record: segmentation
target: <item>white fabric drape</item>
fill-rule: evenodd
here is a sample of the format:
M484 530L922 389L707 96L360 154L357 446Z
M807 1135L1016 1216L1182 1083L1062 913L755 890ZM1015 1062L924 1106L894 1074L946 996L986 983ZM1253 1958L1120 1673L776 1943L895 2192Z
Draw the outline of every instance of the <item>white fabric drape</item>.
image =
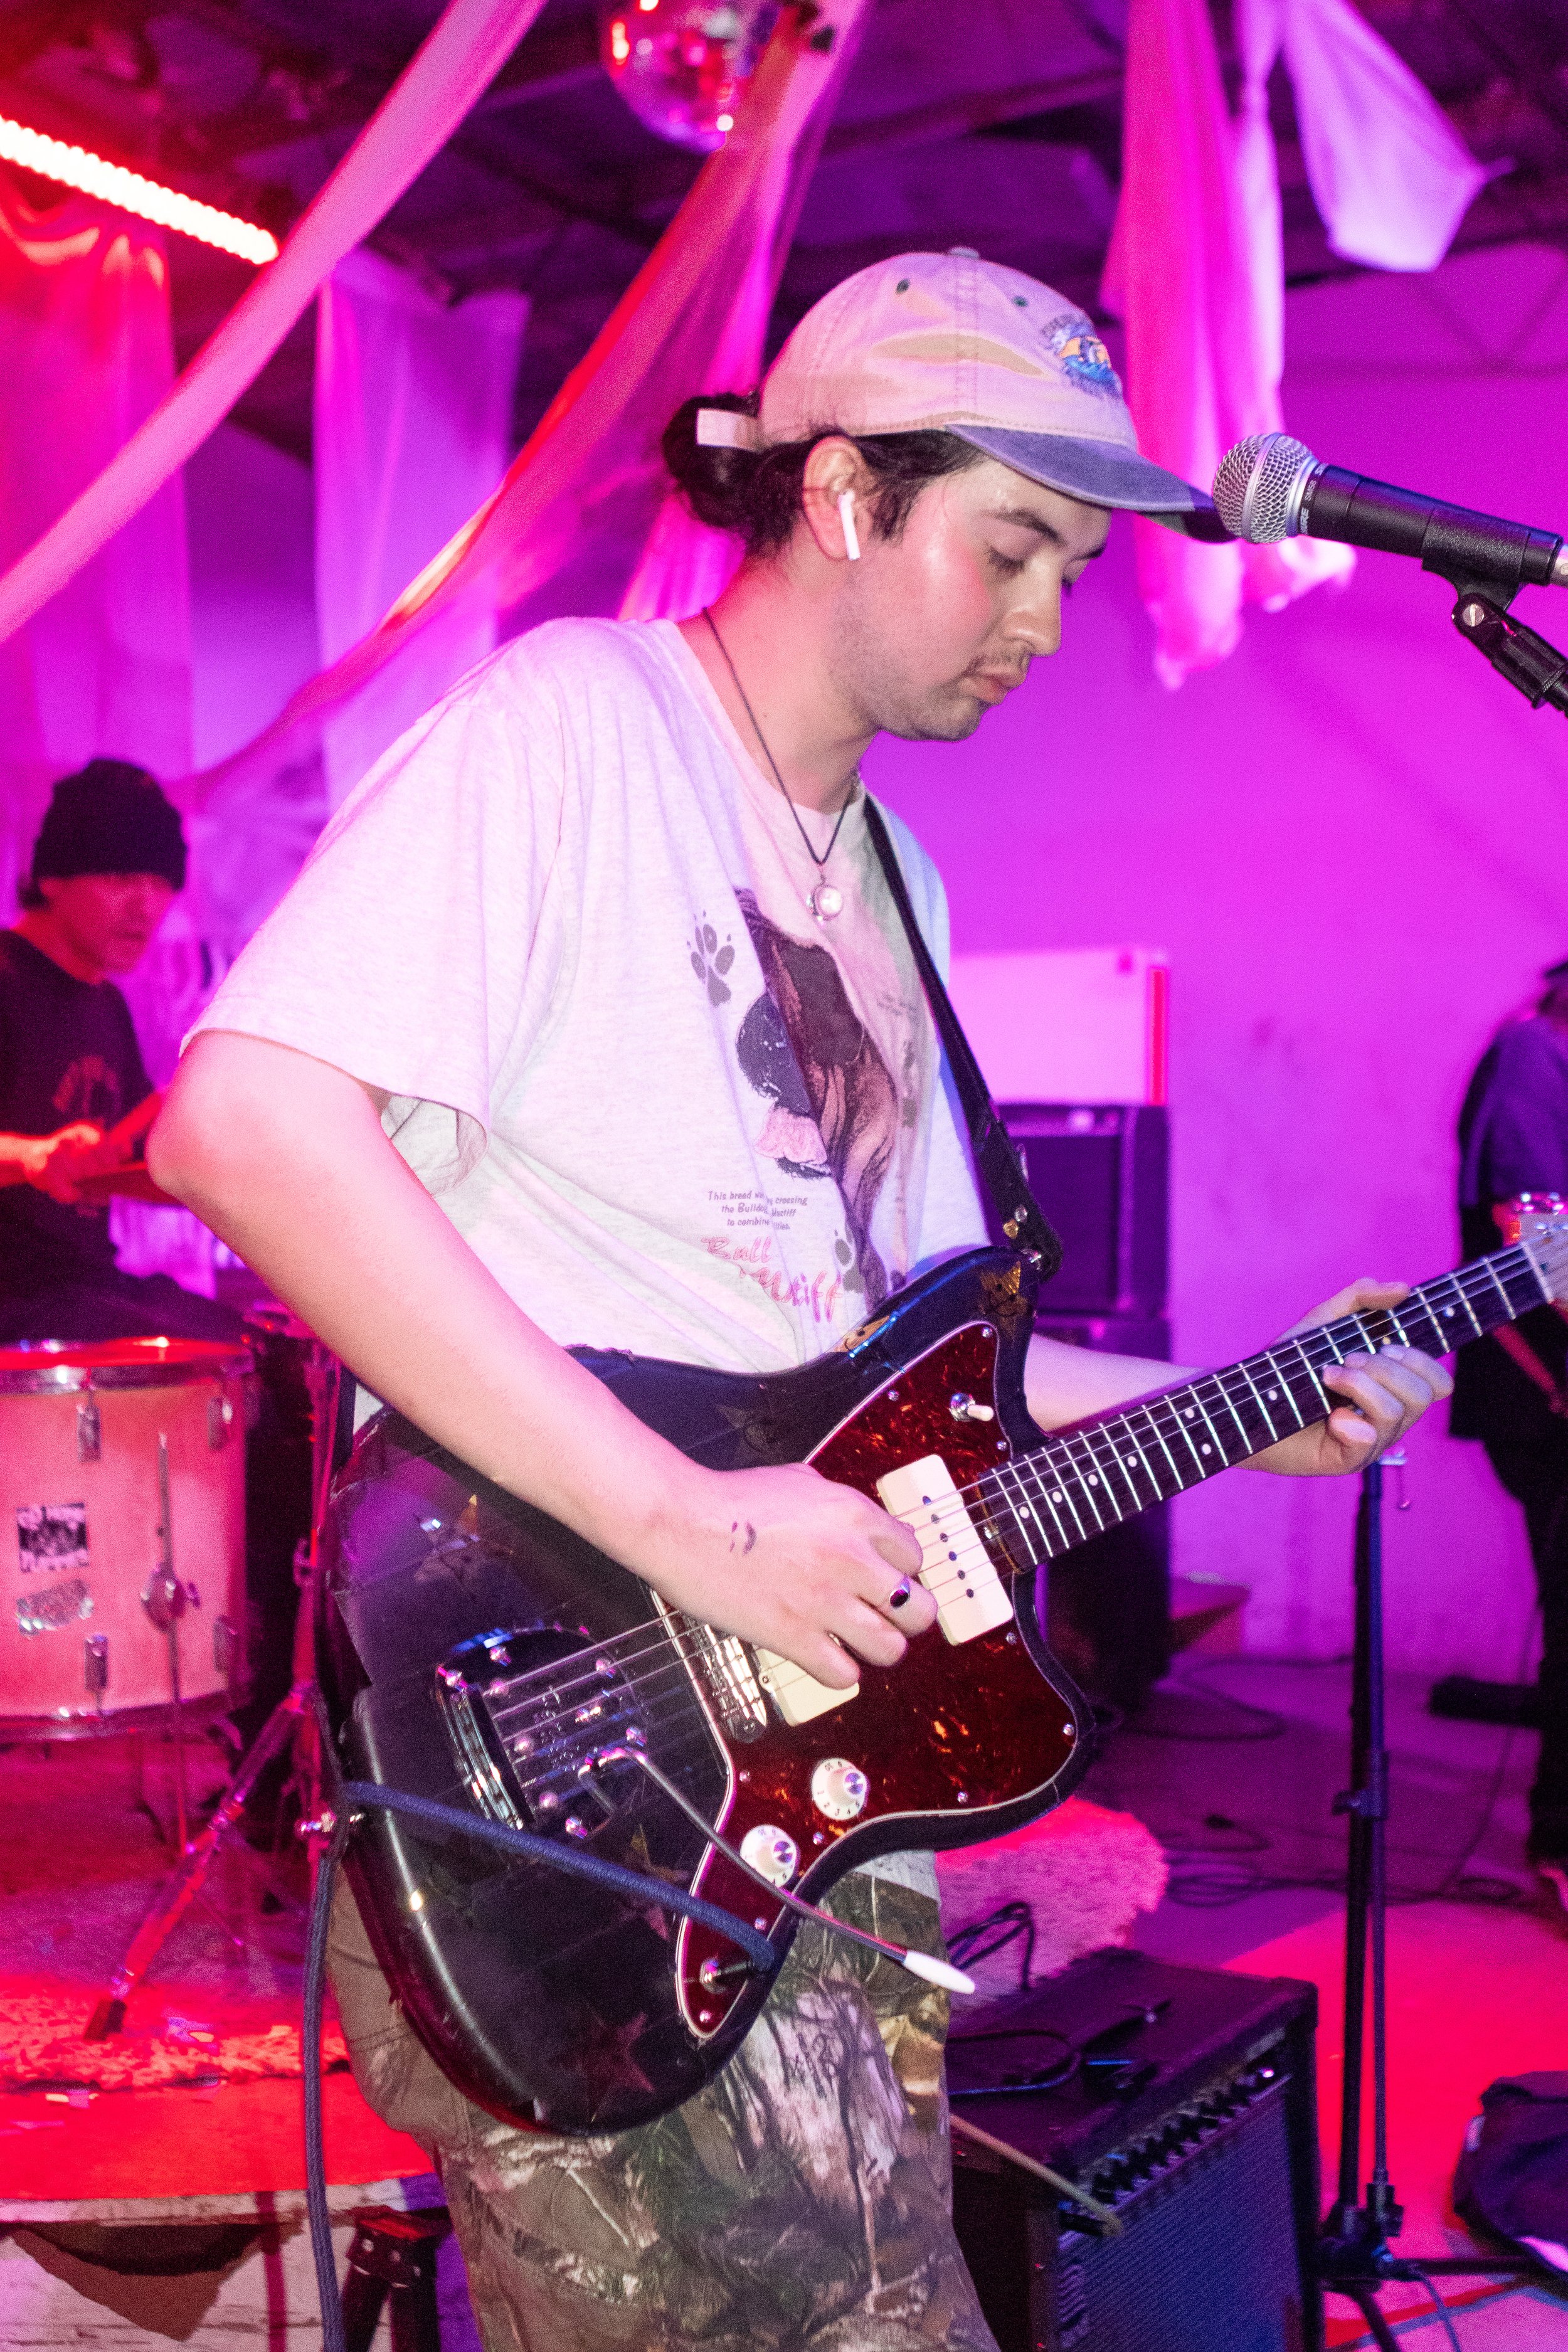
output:
M1234 20L1244 78L1236 118L1227 110L1207 0L1131 0L1128 26L1123 189L1104 277L1104 300L1127 321L1129 399L1145 454L1206 489L1223 453L1239 438L1281 428L1283 265L1277 167L1268 110L1268 80L1281 47L1295 78L1299 118L1316 195L1336 249L1387 268L1433 268L1484 176L1420 83L1343 0L1237 0ZM1350 550L1303 538L1269 547L1205 547L1140 519L1134 525L1142 593L1156 625L1155 671L1167 686L1226 657L1238 640L1244 603L1277 609L1318 583L1344 580L1354 566Z
M116 220L76 195L39 215L0 183L0 563L17 554L49 527L134 433L167 393L174 374L166 258L160 231ZM0 848L0 920L5 920L51 779L103 752L139 761L164 777L183 775L191 761L191 635L182 486L177 475L141 510L133 528L75 574L68 591L0 648L0 771L5 822Z
M657 548L670 568L662 585L642 566L648 608L661 608L671 578L698 594L734 550L712 533L692 541L681 518L666 511L659 436L673 409L691 393L733 387L737 371L761 357L747 339L760 284L775 283L804 184L871 0L832 0L816 17L785 8L723 147L710 156L665 235L556 398L500 487L405 591L374 631L294 696L276 723L246 750L195 783L197 794L231 786L237 772L288 759L440 613L458 605L515 614L566 564L598 563L615 609L658 520Z
M174 380L167 267L161 232L112 217L77 195L39 215L0 184L0 564L39 538L156 409ZM129 758L168 780L190 769L192 692L191 626L183 482L176 473L30 622L0 647L0 921L8 921L52 780L99 755ZM137 971L123 981L150 1074L160 1082L172 1071L182 1033L204 1003L210 972L201 943L205 891L199 855L185 893ZM212 1236L187 1213L115 1202L111 1217L122 1264L132 1272L172 1271L197 1290L212 1289Z
M316 608L321 660L330 666L364 635L479 503L495 491L508 463L512 394L528 304L520 295L499 291L443 307L401 270L363 250L341 263L320 297L313 428L316 531ZM334 807L385 748L496 643L494 613L481 609L445 614L322 730L329 798Z
M1347 0L1245 0L1246 8L1260 20L1258 37L1273 53L1281 44L1294 87L1298 121L1309 181L1332 250L1349 259L1391 270L1426 272L1441 262L1471 201L1489 175L1469 152L1424 84Z
M51 528L0 580L0 643L29 619L173 478L258 373L339 261L361 244L462 121L539 13L544 0L453 0L406 70L291 232L278 260L264 268L157 409Z

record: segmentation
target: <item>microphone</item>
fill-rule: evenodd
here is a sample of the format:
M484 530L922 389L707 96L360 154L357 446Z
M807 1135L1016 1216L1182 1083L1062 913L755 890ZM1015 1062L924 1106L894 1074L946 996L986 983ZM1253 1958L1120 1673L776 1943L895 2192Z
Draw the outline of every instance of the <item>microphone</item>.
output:
M1233 536L1258 544L1301 534L1412 557L1458 587L1492 585L1511 593L1523 584L1568 585L1568 551L1561 536L1464 509L1320 462L1302 443L1279 431L1240 440L1222 459L1214 482L1214 505Z

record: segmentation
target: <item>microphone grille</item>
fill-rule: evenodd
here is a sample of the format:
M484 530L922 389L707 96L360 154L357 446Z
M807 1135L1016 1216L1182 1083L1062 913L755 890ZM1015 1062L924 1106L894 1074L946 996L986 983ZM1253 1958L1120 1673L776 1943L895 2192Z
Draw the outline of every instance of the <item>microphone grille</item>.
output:
M1215 505L1226 529L1236 537L1256 543L1274 542L1290 535L1303 483L1318 464L1309 448L1293 437L1279 432L1242 439L1223 458L1215 476L1213 492Z

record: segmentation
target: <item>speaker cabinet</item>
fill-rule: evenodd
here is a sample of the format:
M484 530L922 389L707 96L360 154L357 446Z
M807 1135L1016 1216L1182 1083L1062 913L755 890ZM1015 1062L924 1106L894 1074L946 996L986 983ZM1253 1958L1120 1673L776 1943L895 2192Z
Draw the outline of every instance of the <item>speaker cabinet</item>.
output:
M1003 1122L1021 1153L1031 1189L1063 1240L1063 1264L1047 1287L1045 1304L1053 1317L1079 1311L1100 1316L1159 1318L1168 1304L1169 1114L1163 1106L1124 1103L1080 1105L1010 1103L999 1107Z
M1051 1648L1087 1695L1128 1713L1138 1707L1168 1669L1171 1656L1169 1506L1161 1503L1071 1550L1039 1571L1038 1604ZM1170 1353L1169 1326L1163 1318L1058 1314L1050 1310L1051 1292L1048 1288L1037 1320L1037 1330L1062 1342L1101 1351L1168 1360Z
M1320 2197L1313 2061L1317 1990L1310 1984L1172 1966L1136 1952L1107 1951L1079 1962L1054 1981L993 2009L949 2042L957 2235L1000 2352L1321 2352L1324 2319L1313 2263ZM1122 2223L1116 2236L1008 2158L963 2137L966 2123L1084 2187Z

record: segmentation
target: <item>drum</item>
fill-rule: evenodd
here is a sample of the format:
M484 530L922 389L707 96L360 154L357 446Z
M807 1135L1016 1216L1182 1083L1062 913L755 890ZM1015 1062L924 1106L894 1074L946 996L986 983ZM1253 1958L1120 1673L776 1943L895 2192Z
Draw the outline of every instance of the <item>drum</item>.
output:
M8 1591L0 1615L0 1738L62 1737L158 1725L178 1699L203 1715L223 1713L244 1692L246 1410L251 1358L236 1345L184 1339L131 1339L102 1343L0 1349L0 1548Z

